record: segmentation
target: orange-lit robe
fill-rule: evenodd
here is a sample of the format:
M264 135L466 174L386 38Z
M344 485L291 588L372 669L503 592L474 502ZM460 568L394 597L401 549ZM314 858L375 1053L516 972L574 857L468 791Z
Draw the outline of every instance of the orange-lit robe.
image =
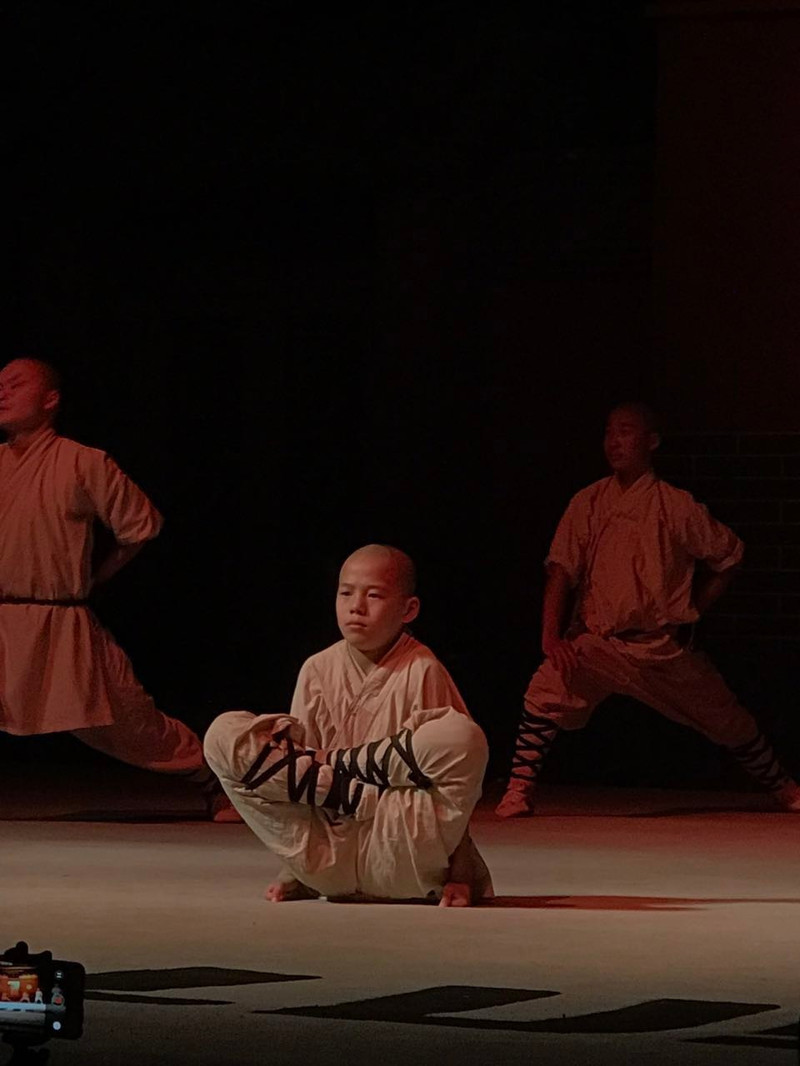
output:
M744 545L729 528L714 519L689 493L667 484L649 471L624 492L614 477L605 478L575 494L557 528L546 562L559 564L579 591L577 612L584 629L605 637L630 631L654 633L665 628L696 621L699 616L692 602L692 582L698 560L719 573L741 562Z
M478 726L472 723L467 759L460 759L456 779L450 776L447 801L434 789L391 788L380 797L375 817L367 822L335 817L322 809L293 803L262 802L256 795L247 800L232 790L228 793L248 824L271 850L281 857L292 876L325 895L361 893L377 897L407 898L439 895L448 875L449 859L466 832L472 810L479 797L487 758L486 741ZM402 728L439 718L445 731L451 715L471 720L454 682L432 652L409 634L403 634L379 663L373 664L343 640L308 659L300 670L290 714L302 726L304 745L324 749L351 747L397 733ZM232 727L238 732L206 755L226 786L226 776L247 767L220 767L219 748L250 750L252 734L268 727L271 716L246 716Z
M660 480L650 471L624 492L614 477L604 478L575 495L557 527L547 561L564 569L576 591L576 612L571 632L579 665L567 684L547 659L532 678L524 704L532 714L550 718L562 728L582 727L598 702L613 692L631 695L675 720L698 729L714 741L727 746L746 743L758 733L754 720L738 703L708 659L683 647L675 640L677 626L697 621L698 613L692 602L692 585L697 561L719 573L741 562L743 543L689 494Z
M0 730L19 735L75 730L87 742L135 765L180 772L202 767L202 752L198 738L182 724L161 714L134 676L131 664L85 603L91 589L91 560L94 520L103 522L121 545L139 544L158 535L163 519L143 493L106 454L62 437L47 429L37 436L20 457L6 444L0 446Z

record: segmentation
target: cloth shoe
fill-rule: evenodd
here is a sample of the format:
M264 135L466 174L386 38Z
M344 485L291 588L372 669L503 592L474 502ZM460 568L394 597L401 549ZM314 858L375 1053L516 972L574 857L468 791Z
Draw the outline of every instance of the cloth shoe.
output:
M772 795L776 803L782 810L793 813L800 813L800 786L795 781L790 783L774 791Z
M531 816L535 813L533 794L533 789L523 783L512 780L500 802L495 809L495 814L501 818L507 818Z

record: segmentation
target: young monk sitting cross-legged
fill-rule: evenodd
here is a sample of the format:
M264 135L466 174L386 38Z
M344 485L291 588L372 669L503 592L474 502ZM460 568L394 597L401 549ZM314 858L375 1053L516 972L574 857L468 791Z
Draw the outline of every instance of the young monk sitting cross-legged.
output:
M439 899L441 906L467 906L493 894L489 873L468 834L469 819L480 794L488 751L483 733L469 715L449 674L430 651L405 629L419 614L413 563L405 553L387 546L369 545L353 553L342 566L336 602L337 621L344 639L307 660L300 672L289 716L232 711L219 716L206 734L205 755L235 807L255 833L285 864L280 877L266 892L274 902L316 896L385 899Z

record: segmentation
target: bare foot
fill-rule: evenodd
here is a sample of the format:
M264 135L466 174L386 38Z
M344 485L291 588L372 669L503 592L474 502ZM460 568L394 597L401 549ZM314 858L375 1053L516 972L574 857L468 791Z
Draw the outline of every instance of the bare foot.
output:
M444 885L441 899L439 903L439 907L470 907L472 902L470 886L468 884L459 882L449 882Z
M267 901L275 903L290 901L318 899L320 894L300 881L294 879L289 881L279 881L269 884L265 892L265 897Z

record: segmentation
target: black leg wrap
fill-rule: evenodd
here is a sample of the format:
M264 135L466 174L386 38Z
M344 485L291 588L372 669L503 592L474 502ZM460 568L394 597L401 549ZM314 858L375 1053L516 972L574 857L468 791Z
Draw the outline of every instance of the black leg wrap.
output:
M542 767L543 762L559 730L558 726L550 719L532 712L524 707L521 719L511 771L511 777L531 783L537 779Z
M324 798L319 803L317 793L321 764L313 760L314 750L296 749L291 739L287 737L285 754L263 771L259 772L269 755L280 750L275 746L267 743L244 776L242 782L248 789L255 790L283 770L287 769L286 798L290 803L303 803L312 807L320 806L347 815L355 814L363 794L363 785L353 783L352 778L334 768L332 782ZM299 759L307 756L311 757L308 766L298 779L297 764Z
M384 789L391 785L389 763L393 752L397 754L402 761L409 769L408 780L418 788L427 789L434 783L421 770L416 760L413 750L413 731L405 728L400 733L352 748L342 749L328 754L328 759L337 772L371 785ZM376 756L379 749L385 745L383 754L379 762ZM363 752L365 754L363 770L359 764L359 758Z
M297 774L297 760L308 753L303 749L296 750L291 740L287 738L287 752L260 774L258 770L270 753L279 750L272 746L266 746L243 779L243 783L251 790L255 790L285 768L287 769L287 797L290 802L303 802L304 793L308 796L308 804L312 806L316 805L316 787L320 766L312 760L298 781Z
M334 769L332 786L320 806L345 815L351 816L355 815L364 791L364 785L360 783L354 783L351 778L345 776Z
M753 740L742 745L728 749L748 774L769 791L776 791L791 783L791 779L778 760L771 746L764 735L759 733Z
M259 770L271 753L277 750L277 747L269 743L266 743L246 773L242 776L242 783L251 789L257 787L254 783ZM268 780L272 774L268 772L266 777L258 780Z
M417 788L426 789L432 787L433 782L421 770L416 760L412 747L413 734L410 729L405 729L390 738L392 747L409 768L408 778ZM388 751L384 758L384 763L388 762Z

